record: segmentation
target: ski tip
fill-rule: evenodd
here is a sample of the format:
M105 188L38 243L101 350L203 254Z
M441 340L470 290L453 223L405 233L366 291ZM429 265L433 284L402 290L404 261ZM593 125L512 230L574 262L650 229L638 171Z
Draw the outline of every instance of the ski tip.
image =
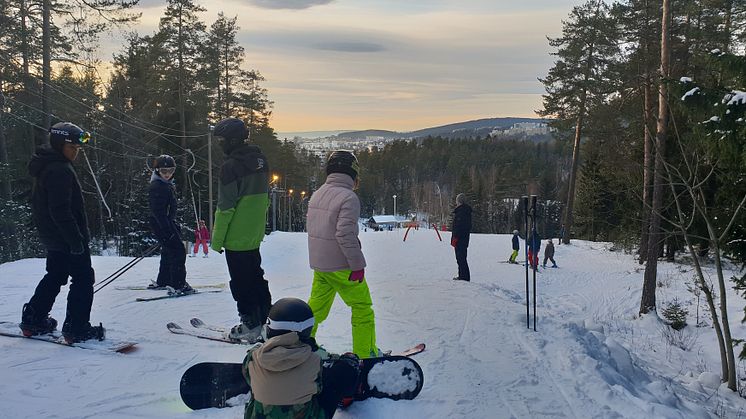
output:
M193 318L191 319L190 320L190 324L194 327L201 327L205 326L205 323L203 321L198 318Z
M182 329L179 325L173 322L170 322L166 325L168 329Z

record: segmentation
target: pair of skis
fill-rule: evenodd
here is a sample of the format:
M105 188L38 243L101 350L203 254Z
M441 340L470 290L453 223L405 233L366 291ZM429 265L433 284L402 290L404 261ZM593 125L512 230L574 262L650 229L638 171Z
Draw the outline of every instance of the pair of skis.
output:
M183 328L178 324L170 321L166 326L169 331L176 334L192 336L197 338L235 344L253 344L258 343L234 339L228 336L229 332L227 328L220 326L208 324L198 318L193 318L190 320L191 328Z
M143 290L164 291L168 294L152 297L140 297L136 298L136 301L141 302L183 297L195 294L206 293L213 293L222 292L225 287L225 284L215 284L211 285L197 285L192 287L192 291L186 292L182 292L169 286L162 287L146 286L124 286L116 287L117 290Z

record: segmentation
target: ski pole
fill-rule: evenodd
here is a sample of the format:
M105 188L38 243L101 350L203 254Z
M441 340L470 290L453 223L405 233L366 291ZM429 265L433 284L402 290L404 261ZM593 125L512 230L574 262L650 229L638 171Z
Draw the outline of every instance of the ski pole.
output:
M158 244L155 244L146 250L144 254L135 258L135 259L131 260L114 272L107 277L100 281L97 285L99 285L104 282L108 280L115 275L117 275L122 269L127 269L138 262L144 257L147 256L154 251Z
M94 294L102 289L111 283L125 273L131 268L139 262L146 257L150 255L158 248L159 244L154 244L149 248L141 255L130 261L126 264L113 273L103 280L99 282L98 287L94 290Z
M523 207L524 211L524 219L526 239L524 247L524 251L525 277L526 299L526 314L527 328L530 328L529 321L530 316L529 309L529 284L528 261L528 236L529 232L528 217L528 196L522 196Z
M538 266L538 246L534 246L534 250L537 254L534 255L535 262L533 269L533 330L536 331L536 275ZM532 235L532 241L536 240L536 210L537 196L532 194L531 199L531 207Z

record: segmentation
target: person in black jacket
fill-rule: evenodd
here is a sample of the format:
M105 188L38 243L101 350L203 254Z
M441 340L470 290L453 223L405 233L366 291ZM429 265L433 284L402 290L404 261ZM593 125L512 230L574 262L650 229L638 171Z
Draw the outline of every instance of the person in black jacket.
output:
M62 330L63 337L69 343L93 339L103 339L105 331L101 324L92 327L90 323L90 314L93 298L94 272L92 268L88 243L90 238L80 184L71 163L76 159L82 145L89 140L90 134L73 124L66 122L53 125L50 130L50 144L38 147L28 166L30 175L34 178L31 202L33 221L37 228L40 240L47 250L46 265L46 274L38 284L32 297L23 307L20 328L25 336L30 336L48 333L56 329L57 323L49 314L62 285L71 277L71 283L68 295L66 315Z
M452 279L459 280L470 281L470 273L467 261L467 252L472 224L472 208L466 202L466 197L463 193L459 193L456 198L457 206L454 210L451 244L455 249L455 254L458 267L458 276Z
M186 251L181 239L180 228L176 222L177 202L175 188L172 178L176 169L175 160L170 155L160 155L154 162L149 188L150 220L150 226L156 238L162 246L159 271L156 282L148 287L155 288L171 287L179 293L193 293L194 291L186 281Z

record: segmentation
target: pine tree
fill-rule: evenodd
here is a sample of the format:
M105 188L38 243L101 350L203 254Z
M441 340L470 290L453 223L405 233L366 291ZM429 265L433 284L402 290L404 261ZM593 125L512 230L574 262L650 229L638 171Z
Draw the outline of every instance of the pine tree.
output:
M545 86L547 92L543 97L543 108L539 114L556 118L555 126L561 128L574 124L575 129L572 161L564 220L566 231L571 231L576 178L579 165L581 140L589 107L604 100L605 95L613 91L613 77L609 70L613 65L619 54L617 23L610 14L609 6L599 0L592 0L573 9L568 20L563 22L563 32L561 37L549 40L550 45L558 49L553 55L558 58L546 78L540 80ZM564 243L569 243L570 234L565 234Z

